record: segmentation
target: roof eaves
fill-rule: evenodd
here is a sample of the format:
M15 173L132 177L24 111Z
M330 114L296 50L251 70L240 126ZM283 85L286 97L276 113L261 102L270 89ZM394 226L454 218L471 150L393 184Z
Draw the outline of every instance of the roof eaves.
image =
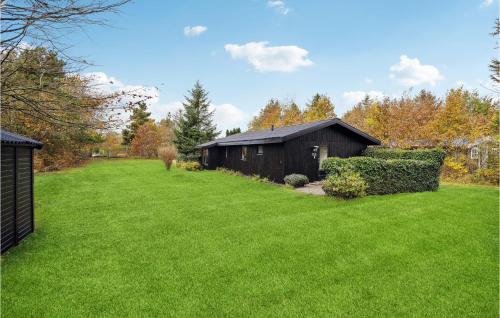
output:
M226 142L223 141L216 143L220 146L225 146L246 145L267 144L281 143L285 140L281 137L273 137L271 138L256 139L250 140L226 141Z

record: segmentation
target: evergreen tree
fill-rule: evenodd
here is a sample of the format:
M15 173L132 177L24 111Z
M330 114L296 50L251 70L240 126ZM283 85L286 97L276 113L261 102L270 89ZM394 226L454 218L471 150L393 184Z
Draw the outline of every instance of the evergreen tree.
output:
M141 126L149 121L150 121L150 117L151 113L147 111L147 105L141 101L137 106L133 108L132 113L130 117L130 123L127 128L122 130L123 144L128 146L132 141L134 139L135 135L140 127Z
M336 117L334 110L334 106L329 97L325 95L316 94L310 103L306 105L306 108L304 112L304 121L309 122L327 119Z
M241 133L241 130L238 126L237 128L229 129L231 130L226 130L226 136L228 136Z
M199 150L195 147L199 144L211 141L221 133L216 130L216 126L213 122L213 111L209 110L210 101L208 99L208 92L203 88L201 84L197 81L193 89L189 90L189 96L185 96L184 109L174 130L174 143L179 154L179 159L184 160L197 160L199 156Z

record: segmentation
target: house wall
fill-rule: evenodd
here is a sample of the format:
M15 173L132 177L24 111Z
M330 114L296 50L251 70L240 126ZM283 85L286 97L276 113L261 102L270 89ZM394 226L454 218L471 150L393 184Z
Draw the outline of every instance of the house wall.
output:
M213 170L220 166L220 162L219 147L211 147L213 148L208 148L208 153L209 153L207 162L208 164L203 166L206 169Z
M32 159L33 149L28 147L23 147L1 146L1 190L1 252L3 253L12 246L15 245L34 230L33 205L33 168Z
M251 175L256 174L262 177L266 177L273 181L282 182L284 175L284 149L283 144L268 144L263 146L263 155L257 155L258 145L251 145L247 146L247 159L242 161L241 156L242 146L214 147L214 149L218 149L219 166L229 169L241 172L246 175ZM226 155L226 147L227 149L227 158Z
M296 138L285 142L284 146L286 162L285 163L285 175L296 173L304 174L312 181L318 180L319 162L319 152L314 159L312 153L314 146L328 146L328 157L340 157L344 158L361 155L362 151L367 147L366 141L357 135L346 129L338 125L334 125Z

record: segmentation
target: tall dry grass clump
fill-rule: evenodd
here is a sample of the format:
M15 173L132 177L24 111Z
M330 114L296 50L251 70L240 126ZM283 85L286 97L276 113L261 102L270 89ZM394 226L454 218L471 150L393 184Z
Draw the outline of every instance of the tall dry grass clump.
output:
M177 152L174 146L168 145L170 146L163 146L158 148L158 156L164 163L167 170L170 170L171 166L177 155Z

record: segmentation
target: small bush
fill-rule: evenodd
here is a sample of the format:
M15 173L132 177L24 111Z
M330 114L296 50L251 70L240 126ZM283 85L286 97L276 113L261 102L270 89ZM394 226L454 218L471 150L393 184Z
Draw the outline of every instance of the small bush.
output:
M452 157L448 157L444 160L443 171L443 175L445 176L449 176L462 177L469 173L469 172L465 164L466 160L464 156L463 160L461 157L457 159Z
M404 192L411 192L434 191L438 189L440 168L434 161L397 159L391 160L385 160L368 157L354 157L346 159L330 158L324 160L323 165L325 172L330 175L337 176L347 170L351 170L360 174L367 184L366 194L388 194Z
M348 199L365 196L366 194L367 185L366 181L362 178L360 174L350 170L346 170L337 175L330 175L324 182L322 187L327 195L341 198Z
M235 176L244 176L241 172L237 171L236 171L222 167L217 167L216 170L221 172L227 174Z
M475 171L471 177L471 181L475 183L482 184L487 184L498 185L499 183L499 178L498 171L494 168L480 168Z
M256 174L250 175L252 176L245 175L242 173L238 171L233 170L222 167L217 167L216 170L223 173L234 176L238 176L248 178L253 181L264 183L272 183L269 179L268 177L261 177L260 175Z
M438 148L430 149L424 149L406 150L394 148L368 147L364 152L364 156L380 159L403 159L425 161L432 161L440 166L443 164L446 154L444 150Z
M163 161L167 170L170 170L172 164L174 159L175 159L177 154L176 149L172 146L163 146L165 147L160 147L158 150L158 154L159 158Z
M251 180L263 183L268 183L270 182L268 178L266 177L261 177L260 175L254 174L250 177Z
M193 161L189 161L185 162L183 161L179 161L181 162L177 162L176 166L180 168L184 169L188 171L196 171L200 170L201 166L199 162Z
M309 180L307 176L300 174L292 174L285 176L284 180L285 184L289 185L295 188L304 186L305 185L309 183Z

